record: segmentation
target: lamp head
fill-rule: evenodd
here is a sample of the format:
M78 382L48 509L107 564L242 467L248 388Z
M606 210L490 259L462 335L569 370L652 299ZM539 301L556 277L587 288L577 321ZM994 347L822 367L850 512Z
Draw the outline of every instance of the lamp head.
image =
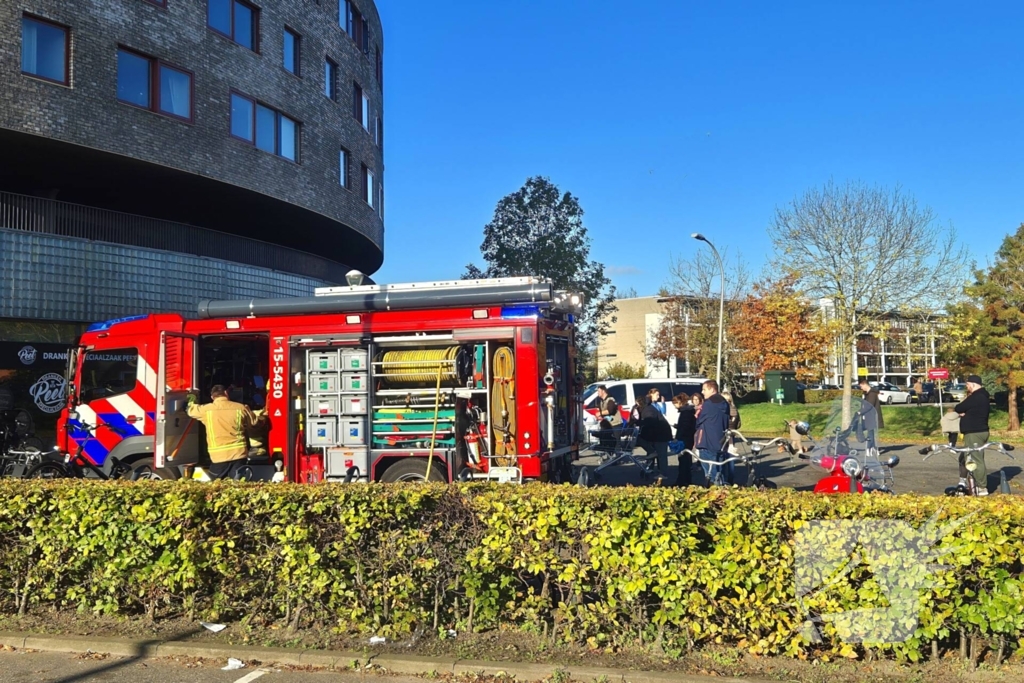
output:
M358 286L362 285L365 276L361 271L353 269L346 273L346 281L349 286Z
M691 237L698 240L703 241L707 241L707 239L700 233L696 232L691 234Z

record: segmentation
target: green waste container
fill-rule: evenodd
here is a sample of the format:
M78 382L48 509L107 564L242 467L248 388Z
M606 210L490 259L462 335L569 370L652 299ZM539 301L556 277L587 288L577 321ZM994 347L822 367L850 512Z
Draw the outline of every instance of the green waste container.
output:
M765 374L765 387L768 395L774 402L785 403L797 403L798 394L796 376L795 372L791 371L767 371Z

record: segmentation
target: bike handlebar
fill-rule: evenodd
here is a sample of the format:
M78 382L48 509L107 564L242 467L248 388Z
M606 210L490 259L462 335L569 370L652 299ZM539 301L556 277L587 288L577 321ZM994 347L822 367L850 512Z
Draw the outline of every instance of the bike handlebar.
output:
M778 443L786 443L790 440L786 437L776 437L766 442L753 441L744 436L739 430L732 430L730 429L725 432L726 439L730 436L736 437L741 441L749 444L753 446L759 446L762 450Z
M919 454L924 455L926 460L936 453L945 451L954 454L977 453L986 450L994 450L1003 454L1015 461L1015 458L1008 452L1015 450L1013 445L1000 442L987 442L981 446L975 447L963 447L959 448L945 444L934 444L923 448L919 450Z

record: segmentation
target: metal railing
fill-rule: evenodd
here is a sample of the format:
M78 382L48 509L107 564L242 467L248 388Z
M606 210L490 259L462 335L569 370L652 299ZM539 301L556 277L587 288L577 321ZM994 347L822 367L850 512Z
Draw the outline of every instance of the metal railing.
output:
M162 250L218 259L292 273L336 283L344 282L347 266L310 253L258 240L185 224L66 202L5 192L0 192L0 227L29 232L78 238L121 245Z

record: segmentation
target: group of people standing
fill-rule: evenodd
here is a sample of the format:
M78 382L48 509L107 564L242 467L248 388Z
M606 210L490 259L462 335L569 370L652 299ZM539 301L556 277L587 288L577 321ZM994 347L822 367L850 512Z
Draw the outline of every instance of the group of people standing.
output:
M626 425L639 428L638 445L650 456L655 456L662 484L668 481L669 443L674 439L681 448L675 486L692 486L692 460L690 452L695 451L701 460L720 461L728 458L732 445L726 434L729 429L738 429L740 425L739 413L729 393L720 391L717 381L709 380L702 384L700 392L690 396L682 392L671 399L679 414L675 426L669 423L665 415L664 400L659 389L652 387L644 397L639 397L632 407ZM624 423L617 404L604 385L597 387L602 430L620 429ZM728 484L732 484L734 467L730 463L724 466L724 479ZM714 480L716 466L701 463L708 481Z

